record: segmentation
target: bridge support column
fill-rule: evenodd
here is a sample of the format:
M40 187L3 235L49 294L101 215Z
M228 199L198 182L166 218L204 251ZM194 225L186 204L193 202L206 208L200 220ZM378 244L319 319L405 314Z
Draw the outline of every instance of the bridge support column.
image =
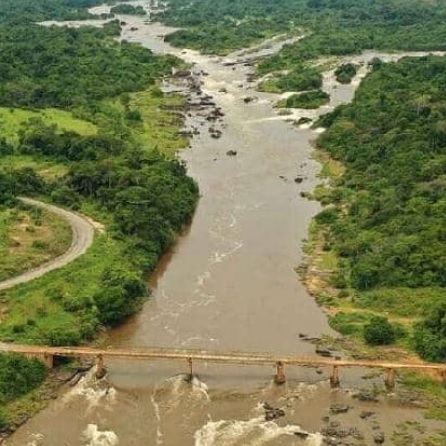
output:
M385 379L385 385L387 390L393 390L395 387L395 380L396 374L395 369L388 369L387 372Z
M334 365L330 377L330 384L332 388L338 388L340 387L339 368L337 365Z
M279 362L276 363L276 366L277 370L274 379L275 384L280 385L284 384L286 381L286 379L284 371L284 367L283 363L279 361Z
M43 361L47 368L52 369L54 366L54 357L52 354L44 353L43 356Z
M96 368L95 375L97 379L99 379L103 378L106 374L106 368L104 362L103 356L104 355L100 354L96 357Z
M192 358L188 358L187 360L189 368L189 381L192 382L193 378L193 363Z
M446 369L442 369L438 370L438 375L440 379L441 379L443 383L446 383Z

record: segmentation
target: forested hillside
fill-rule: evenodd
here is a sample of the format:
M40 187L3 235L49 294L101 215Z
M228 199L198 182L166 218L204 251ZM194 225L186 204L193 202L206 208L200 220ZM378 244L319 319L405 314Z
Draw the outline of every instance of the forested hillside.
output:
M345 173L325 199L333 204L316 217L318 222L330 227L327 249L333 249L341 260L341 276L347 279L346 285L356 290L355 304L359 306L413 317L444 303L446 282L446 154L446 59L442 57L405 58L398 63L386 64L375 61L373 71L359 88L352 104L340 107L319 121L329 129L318 139L318 144L335 159L341 161L346 168ZM446 351L441 341L443 335L441 323L432 328L427 344L423 340L430 328L415 337L417 350L430 359L445 359Z
M35 0L31 1L27 0L2 0L0 3L0 22L8 23L29 22L35 22L47 20L73 20L90 18L94 17L85 9L104 3L102 0Z

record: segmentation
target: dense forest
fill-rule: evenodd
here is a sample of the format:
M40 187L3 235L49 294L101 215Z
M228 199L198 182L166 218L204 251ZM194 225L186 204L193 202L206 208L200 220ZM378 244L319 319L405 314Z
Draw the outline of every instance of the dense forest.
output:
M125 92L140 91L155 83L162 76L168 74L177 61L170 57L158 57L139 46L124 42L120 45L111 38L120 32L119 22L109 22L104 29L90 28L79 29L59 27L44 27L31 24L0 27L0 105L11 107L49 107L70 108L74 106L86 107L103 98L118 95Z
M94 17L86 9L104 3L102 0L35 0L31 1L27 0L2 0L0 3L0 22L9 23L23 23L36 22L48 20L73 20L90 18Z
M217 2L210 0L196 0L188 3L183 0L172 0L170 9L160 14L162 20L171 25L184 28L166 37L168 41L174 45L193 48L209 53L226 54L236 49L251 45L274 35L303 35L303 38L292 44L288 44L276 54L263 60L257 67L259 77L272 72L274 76L261 85L262 90L275 92L300 91L321 88L321 69L313 65L314 60L321 57L353 54L368 49L393 50L446 50L446 44L446 4L440 0L428 2L420 0L278 0L274 2L266 0L248 0Z
M432 56L420 58L406 58L397 63L385 64L376 59L373 64L373 71L359 88L352 104L339 107L332 113L321 118L319 123L329 128L318 140L318 145L346 166L345 173L325 199L333 204L317 216L317 221L330 227L329 245L326 249L333 249L341 259L342 277L347 278L347 284L357 291L356 303L371 308L386 308L392 312L391 295L401 293L399 300L405 299L413 304L412 317L434 307L443 300L446 283L446 203L445 199L446 171L446 58ZM441 321L436 323L435 310L427 322L417 327L416 349L428 359L446 359L446 349L440 341L444 335Z
M307 57L322 54L347 54L367 48L408 49L425 49L444 48L445 31L443 25L446 15L446 5L440 0L429 2L418 0L278 0L274 2L266 0L248 0L217 2L210 0L197 0L189 2L182 0L171 0L169 9L160 15L170 25L186 28L170 36L170 41L175 44L188 46L211 52L225 52L229 50L242 47L273 34L304 31L308 34L307 38L287 48L288 52L280 53L275 60L283 65L284 59ZM428 25L429 33L425 32Z

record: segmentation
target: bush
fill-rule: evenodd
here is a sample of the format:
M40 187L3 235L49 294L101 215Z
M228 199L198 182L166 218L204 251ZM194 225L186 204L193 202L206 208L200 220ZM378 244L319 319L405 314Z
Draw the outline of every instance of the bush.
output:
M288 98L285 102L285 107L289 108L315 109L329 102L330 96L325 91L317 90L303 93L298 95L293 95Z
M364 338L367 344L374 345L387 345L391 344L395 341L397 336L397 332L395 328L386 318L377 316L372 318L370 322L364 326L363 333Z
M424 320L416 324L414 328L414 334L413 338L414 348L421 357L427 360L434 361L446 361L446 303L441 303L431 309L431 310Z
M336 69L334 74L335 74L337 81L343 84L347 84L351 83L352 78L356 75L357 71L357 66L351 63L347 63L349 64L344 64L340 66Z
M42 338L43 342L53 346L78 345L80 344L82 340L78 327L56 327L51 329L44 331L46 332L42 335L43 339Z
M35 359L31 360L21 356L13 354L0 354L0 405L8 402L18 397L27 393L35 388L42 383L46 376L46 368L43 363ZM0 412L0 427L6 420L6 416Z

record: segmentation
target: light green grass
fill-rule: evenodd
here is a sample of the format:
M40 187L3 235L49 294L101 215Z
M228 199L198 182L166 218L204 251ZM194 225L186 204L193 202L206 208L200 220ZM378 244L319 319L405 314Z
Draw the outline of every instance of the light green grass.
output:
M13 108L0 107L0 130L2 135L11 143L15 145L18 141L18 133L22 124L32 118L41 118L46 125L56 124L60 130L73 131L83 135L91 135L96 133L97 129L95 125L87 121L75 118L71 112L50 108L36 111Z
M144 148L151 150L155 148L168 157L173 157L177 151L187 146L187 139L178 137L178 132L183 123L183 109L185 102L185 97L177 94L168 94L164 95L156 88L129 95L128 110L140 112L141 121L130 121L125 117L126 109L120 98L108 99L101 102L101 113L97 114L94 119L98 126L106 131L112 129L116 132L117 126L121 126L121 131L130 135Z
M68 170L68 166L61 162L57 162L53 160L42 157L34 157L30 155L21 155L9 155L1 158L1 166L8 170L12 170L26 168L30 168L34 170L45 179L50 180L62 177Z
M145 91L131 95L130 107L136 109L141 113L142 119L142 127L134 129L138 139L143 146L150 147L157 147L163 153L168 156L172 156L179 150L187 146L187 139L177 137L178 128L181 127L183 119L181 112L175 111L173 109L182 107L185 103L185 99L183 96L176 94L165 95L162 97L155 96L152 91Z

